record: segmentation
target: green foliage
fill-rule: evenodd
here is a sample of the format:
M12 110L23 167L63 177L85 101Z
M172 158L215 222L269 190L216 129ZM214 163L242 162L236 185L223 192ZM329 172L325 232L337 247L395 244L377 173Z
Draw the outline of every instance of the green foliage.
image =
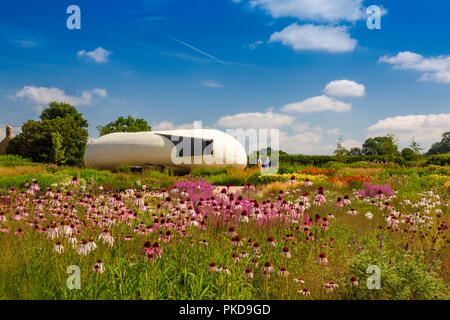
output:
M394 141L394 137L392 135L388 135L382 137L368 138L364 143L362 147L362 153L365 155L399 155L398 148Z
M438 154L430 156L427 160L426 164L428 165L430 164L443 166L448 165L450 165L450 152L446 154Z
M41 116L42 120L38 121L29 120L22 125L22 133L10 140L6 152L8 154L14 154L31 159L36 162L52 163L74 165L81 165L83 162L83 157L88 137L88 133L86 129L87 123L77 111L74 107L66 104L54 103L50 103L48 108L44 110Z
M0 155L0 167L7 167L28 166L34 166L39 164L32 163L30 159L26 159L18 155Z
M427 153L427 155L443 154L448 153L450 152L450 130L449 132L445 132L442 136L442 140L439 142L435 143L432 145Z
M44 109L40 116L40 120L51 120L55 119L60 118L72 117L75 122L79 126L83 128L88 128L88 121L83 118L81 113L78 112L76 108L68 104L64 103L54 102L50 102L48 108Z
M437 297L441 299L446 299L448 291L442 281L437 276L431 267L436 267L426 262L423 257L417 254L400 253L400 252L390 254L382 250L361 252L350 261L350 272L348 276L356 276L359 281L359 287L348 289L344 294L345 298L360 299L369 299L372 297L376 299L389 300L405 300L410 299L421 300L436 299ZM371 275L367 273L367 267L374 265L380 268L381 284L381 289L369 289L367 285L367 280Z
M410 148L404 148L401 153L402 157L406 160L408 161L412 161L416 159L417 159L417 154Z
M122 115L115 121L109 123L105 126L99 126L96 128L100 131L100 136L116 132L132 132L151 131L151 127L148 124L146 120L142 119L135 119L129 115L126 119Z

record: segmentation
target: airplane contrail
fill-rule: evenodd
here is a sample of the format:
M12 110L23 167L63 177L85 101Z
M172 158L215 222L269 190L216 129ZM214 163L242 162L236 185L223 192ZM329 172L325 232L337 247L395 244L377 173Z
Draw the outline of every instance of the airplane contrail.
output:
M185 42L172 37L169 37L173 40L195 51L210 58L211 59L219 63L229 66L227 63L197 48Z

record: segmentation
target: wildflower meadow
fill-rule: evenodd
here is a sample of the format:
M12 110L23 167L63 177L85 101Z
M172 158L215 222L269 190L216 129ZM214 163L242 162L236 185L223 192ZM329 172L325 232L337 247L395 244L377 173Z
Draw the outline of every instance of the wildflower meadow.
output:
M22 160L3 157L4 163L0 180L0 299L290 299L448 299L450 257L448 248L449 186L448 166L418 175L419 169L379 166L376 175L372 169L333 168L302 168L291 174L251 177L258 173L251 169L233 173L243 179L255 180L256 184L244 181L241 185L213 184L215 172L177 177L166 173L144 172L140 174L113 172L40 165Z

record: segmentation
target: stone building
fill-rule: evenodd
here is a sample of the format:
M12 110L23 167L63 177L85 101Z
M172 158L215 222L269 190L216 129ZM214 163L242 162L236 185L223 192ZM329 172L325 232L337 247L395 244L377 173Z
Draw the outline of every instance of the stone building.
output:
M7 127L6 125L6 136L0 143L0 155L2 155L6 153L6 150L8 142L12 139L12 128L9 124Z

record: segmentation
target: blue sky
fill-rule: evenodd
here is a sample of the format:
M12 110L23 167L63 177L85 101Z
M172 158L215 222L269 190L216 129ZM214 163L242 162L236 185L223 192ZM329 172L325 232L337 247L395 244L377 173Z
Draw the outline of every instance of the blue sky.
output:
M328 154L332 152L340 135L348 147L356 146L369 137L393 132L401 146L407 146L413 137L426 148L450 128L450 31L447 21L450 14L450 2L441 0L409 1L407 5L402 1L342 0L197 0L181 1L169 0L103 1L36 1L0 2L0 136L6 124L16 126L16 134L25 120L38 118L40 110L51 100L63 100L73 103L88 120L90 137L99 136L96 126L108 123L122 114L145 118L156 130L189 126L194 121L203 121L203 126L219 128L276 128L280 130L280 148L291 153ZM66 25L67 6L77 4L81 10L81 30L69 30ZM368 30L366 7L377 4L382 10L381 29Z

